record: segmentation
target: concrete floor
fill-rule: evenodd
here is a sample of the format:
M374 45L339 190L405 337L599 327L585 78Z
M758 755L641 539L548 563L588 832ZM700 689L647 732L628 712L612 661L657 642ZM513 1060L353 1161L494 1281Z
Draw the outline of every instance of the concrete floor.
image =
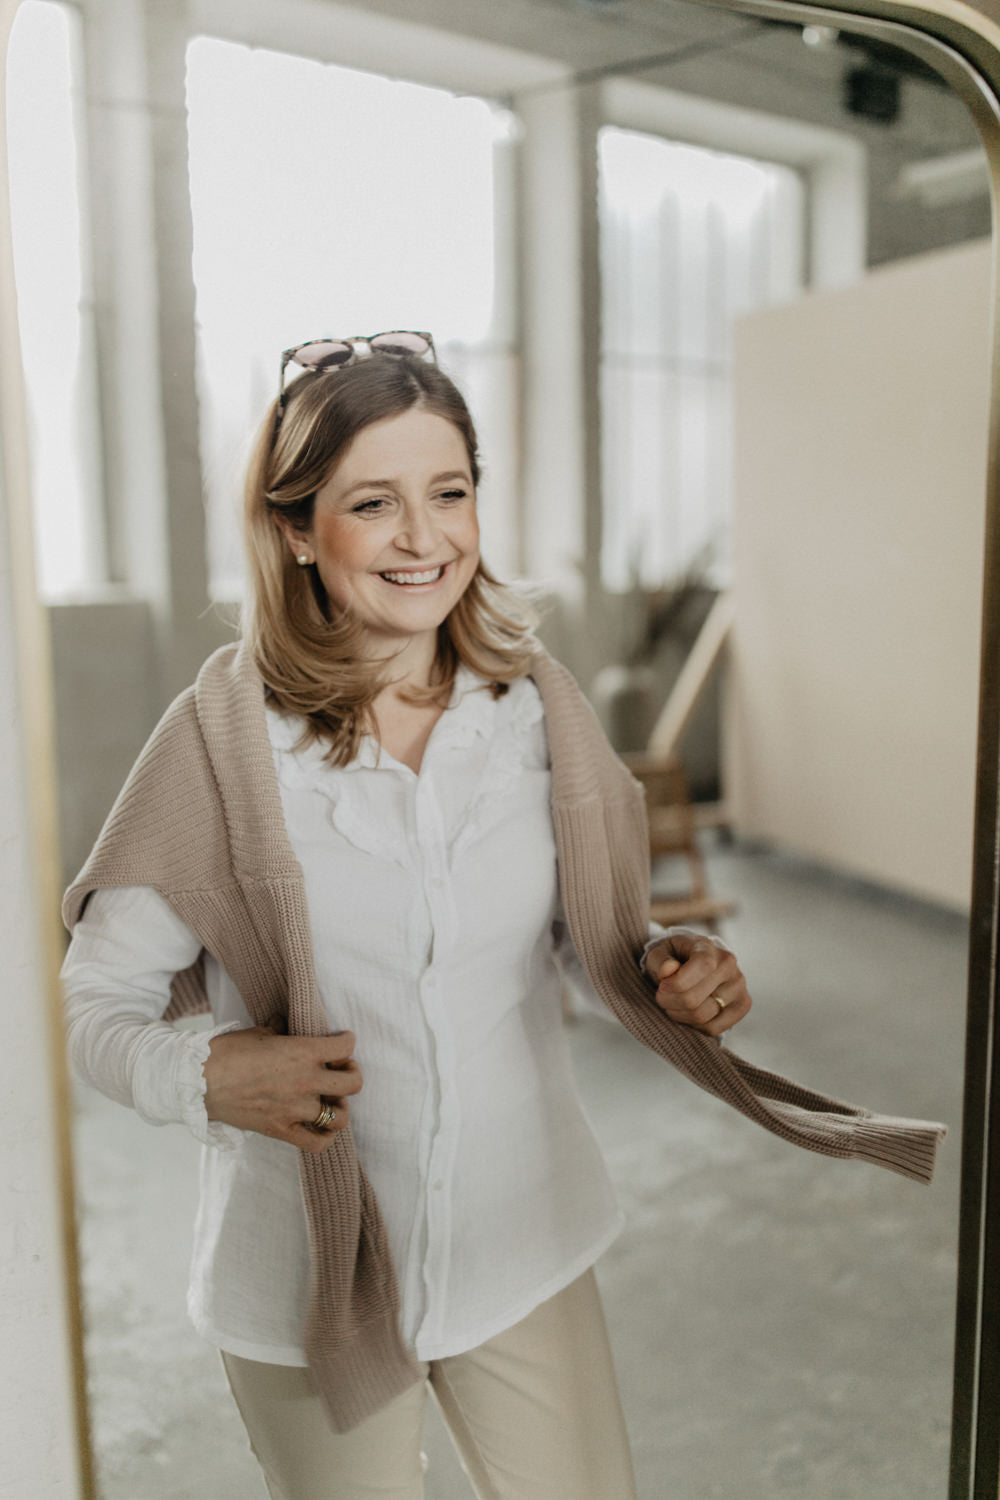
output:
M957 1204L966 930L960 918L771 855L719 850L711 858L714 887L741 903L724 934L740 955L757 1006L740 1028L737 1051L808 1084L885 1112L945 1120L952 1128L931 1190L871 1167L819 1158L774 1139L680 1078L615 1025L588 1016L571 1027L581 1091L617 1184L629 1226L598 1267L636 1461L640 1500L943 1500L946 1494ZM198 1148L182 1128L150 1129L99 1096L80 1091L77 1140L93 1426L102 1500L265 1500L265 1491L226 1390L217 1354L190 1330L184 1308L187 1257L196 1190ZM428 1500L470 1500L471 1493L433 1408L427 1426Z

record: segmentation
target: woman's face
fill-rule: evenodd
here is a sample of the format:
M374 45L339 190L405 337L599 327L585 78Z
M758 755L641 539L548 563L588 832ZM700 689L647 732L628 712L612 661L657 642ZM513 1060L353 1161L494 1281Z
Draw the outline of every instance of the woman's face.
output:
M303 536L279 521L295 554L313 561L332 605L352 612L366 626L375 654L420 643L434 651L437 631L473 579L479 560L479 535L475 492L465 442L454 424L428 411L416 408L366 426L353 440L317 494L312 530Z

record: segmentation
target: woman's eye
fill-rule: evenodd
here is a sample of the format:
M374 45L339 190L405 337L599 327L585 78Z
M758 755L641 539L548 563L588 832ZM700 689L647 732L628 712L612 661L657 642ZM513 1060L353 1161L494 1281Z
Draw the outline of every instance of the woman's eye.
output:
M388 501L382 498L374 498L360 503L353 508L353 514L372 515L380 513L384 507L388 504Z
M443 492L440 494L439 498L446 501L453 502L459 501L467 497L467 491L463 489L456 489Z

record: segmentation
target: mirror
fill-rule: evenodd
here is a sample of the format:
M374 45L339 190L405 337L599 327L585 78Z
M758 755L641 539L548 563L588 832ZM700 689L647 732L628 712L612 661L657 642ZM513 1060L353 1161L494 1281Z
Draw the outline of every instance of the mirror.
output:
M729 711L739 753L719 766L716 693L705 700L686 747L694 780L710 800L724 770L742 845L713 850L712 884L740 905L726 929L759 1001L733 1045L759 1062L883 1110L946 1120L953 1129L931 1194L871 1170L793 1153L682 1086L628 1039L587 1016L571 1032L582 1089L629 1218L601 1273L643 1494L690 1493L695 1474L713 1495L944 1494L953 1320L966 933L960 905L971 853L974 658L983 511L949 509L946 547L930 528L934 486L950 492L952 464L985 452L989 204L975 126L963 102L868 38L817 32L699 6L546 4L507 20L455 6L453 40L393 17L391 3L308 23L304 10L230 12L220 3L128 20L149 89L137 113L119 12L86 13L90 231L105 252L91 266L94 317L80 335L99 349L97 388L76 394L105 416L86 455L79 503L106 586L99 600L51 609L66 863L74 869L155 715L227 629L204 605L230 558L223 501L202 520L194 372L198 368L211 493L230 494L244 411L266 399L278 365L257 371L254 347L209 342L207 270L196 307L190 282L183 79L189 38L214 38L188 57L193 118L199 66L231 104L247 46L276 47L499 100L491 112L468 100L463 142L490 157L496 234L494 294L509 316L477 329L455 316L451 365L484 404L495 544L509 568L554 578L564 602L549 615L549 640L588 686L649 626L645 599L620 587L650 519L632 510L627 546L618 546L593 441L599 401L614 402L614 358L633 358L620 409L643 390L643 348L600 349L594 266L616 253L607 225L573 207L595 185L579 141L603 128L647 137L744 131L744 153L767 156L736 109L771 116L775 157L806 191L807 251L782 274L821 284L787 311L759 306L738 330L735 556L718 547L678 638L653 650L653 675L676 663L722 582L735 577L739 650ZM76 1143L95 1446L102 1500L162 1493L263 1494L214 1356L182 1315L198 1148L179 1128L145 1132L113 1106L88 1095L79 1106ZM776 621L796 619L795 651L782 644L790 691L812 678L831 701L862 629L875 630L880 579L882 611L870 678L853 684L857 709L885 714L888 686L896 693L881 763L856 759L867 742L819 701L797 702L798 741L766 738L789 714L767 672ZM902 486L880 464L902 422L890 372L909 366L928 438ZM920 680L939 665L905 645L936 638L956 696L929 737ZM448 291L407 193L407 162L395 186L407 252ZM444 1435L429 1429L429 1495L465 1493ZM866 418L848 506L828 479L846 429ZM946 343L961 390L919 381L923 338ZM298 217L290 200L258 233L279 274ZM857 824L815 799L817 745L843 768L836 788ZM852 153L822 143L835 131L868 151L867 193L851 192ZM454 254L468 266L478 253L470 185ZM857 254L860 201L874 274L855 288L847 268ZM357 327L414 322L357 300ZM305 84L287 126L320 134ZM869 802L890 804L885 825L910 840L887 851ZM206 115L203 140L233 167L233 147ZM546 178L545 148L576 164L570 182ZM506 473L508 434L520 421L524 470ZM263 350L291 341L255 306ZM783 146L774 116L804 120L798 147ZM678 518L672 542L690 563L700 549ZM641 332L605 299L605 325ZM195 270L205 264L195 177ZM315 335L304 300L290 337ZM200 160L204 209L213 199L210 160ZM901 791L922 817L891 817ZM610 1059L628 1100L605 1087ZM243 390L236 417L217 394ZM868 1006L843 1020L861 984ZM952 426L935 427L947 391ZM524 240L503 244L519 213Z

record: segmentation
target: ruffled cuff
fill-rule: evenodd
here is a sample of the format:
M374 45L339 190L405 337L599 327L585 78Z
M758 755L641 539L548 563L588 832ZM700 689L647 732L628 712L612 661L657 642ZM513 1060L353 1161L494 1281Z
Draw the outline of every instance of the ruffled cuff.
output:
M669 939L674 934L685 934L708 938L719 947L729 951L728 945L715 935L681 925L675 925L668 928L658 928L658 924L651 922L650 929L652 934L639 955L638 964L641 972L647 977L651 978L646 967L646 958L650 951L665 939Z
M218 1026L208 1031L182 1032L184 1045L178 1049L174 1082L182 1121L202 1144L226 1151L238 1150L243 1144L244 1132L237 1127L209 1119L205 1107L206 1082L204 1074L204 1065L209 1055L211 1042L215 1037L242 1028L239 1021Z

